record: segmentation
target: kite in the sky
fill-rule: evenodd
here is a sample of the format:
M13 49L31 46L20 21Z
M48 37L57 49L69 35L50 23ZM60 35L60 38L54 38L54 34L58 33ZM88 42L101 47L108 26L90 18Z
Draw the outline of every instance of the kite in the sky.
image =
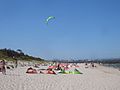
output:
M56 18L54 16L50 16L46 19L45 23L48 24L49 20L54 19Z

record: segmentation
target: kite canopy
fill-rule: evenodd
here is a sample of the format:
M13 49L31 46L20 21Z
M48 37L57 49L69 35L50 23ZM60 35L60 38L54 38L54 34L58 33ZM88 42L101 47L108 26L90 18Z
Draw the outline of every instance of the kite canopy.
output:
M81 72L76 69L74 71L70 71L60 70L62 71L58 73L65 74L83 74Z
M45 23L48 24L49 20L54 19L56 18L54 16L50 16L46 19Z

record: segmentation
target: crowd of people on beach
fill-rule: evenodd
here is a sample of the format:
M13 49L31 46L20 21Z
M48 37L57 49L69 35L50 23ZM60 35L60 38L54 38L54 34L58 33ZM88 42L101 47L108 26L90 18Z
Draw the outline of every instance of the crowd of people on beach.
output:
M48 69L44 70L42 70L38 73L44 73L42 74L48 73L55 74L54 70L59 71L64 71L70 68L71 67L75 67L73 66L78 67L80 67L78 65L74 63L72 64L70 64L66 63L68 64L63 63L65 64L59 63L55 64L54 62L53 65L48 64L50 65L48 65ZM0 61L0 72L2 72L2 74L6 75L6 69L10 69L12 67L13 68L17 68L18 64L17 59L14 63L14 67L12 64L11 66L9 65L8 67L7 62L6 63L4 59ZM37 71L33 68L31 67L27 69L26 73L37 73ZM85 63L85 68L88 68L89 67L88 63ZM35 64L34 66L35 68L39 68L39 65ZM93 62L92 64L91 62L91 67L96 67ZM9 66L10 66L10 67L9 68Z
M32 73L37 74L38 72L36 68L39 68L39 66L43 65L44 66L48 66L48 68L46 69L40 69L42 70L39 69L39 73L44 74L55 74L54 70L55 71L61 72L60 71L65 73L65 70L68 74L67 69L68 71L71 67L76 68L74 69L81 67L76 63L54 63L50 64L50 63L45 64L41 63L43 64L31 64L31 66L27 69L26 73ZM10 69L13 68L11 69L17 68L20 63L18 63L17 59L15 62L11 62L15 65L8 65L8 61L7 63L6 60L2 59L4 60L0 60L0 73L1 71L3 75L6 75L6 69ZM93 62L91 62L87 63L89 62L84 62L84 68L87 68L85 69L90 68L96 68L97 67L95 63ZM23 67L24 66L29 66L30 62L28 62L28 65L25 64L27 63L23 62L22 61L23 65L23 66L22 65L21 63L21 67Z

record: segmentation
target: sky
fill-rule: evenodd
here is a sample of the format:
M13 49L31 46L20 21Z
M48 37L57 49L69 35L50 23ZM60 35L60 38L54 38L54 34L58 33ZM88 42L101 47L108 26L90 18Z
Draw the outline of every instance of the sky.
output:
M0 48L9 48L14 50L21 49L24 53L45 59L83 59L112 58L119 58L120 56L120 0L0 0ZM50 20L48 25L45 24L45 20L46 20L48 16L55 16L55 19L51 20Z

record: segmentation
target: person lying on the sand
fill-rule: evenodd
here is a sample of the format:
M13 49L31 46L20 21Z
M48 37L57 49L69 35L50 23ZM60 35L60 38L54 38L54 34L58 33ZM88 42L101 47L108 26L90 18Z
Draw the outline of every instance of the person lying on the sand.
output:
M48 69L46 70L40 71L40 73L45 74L56 74L52 69Z
M37 73L36 69L34 69L30 67L31 68L28 68L26 73Z

